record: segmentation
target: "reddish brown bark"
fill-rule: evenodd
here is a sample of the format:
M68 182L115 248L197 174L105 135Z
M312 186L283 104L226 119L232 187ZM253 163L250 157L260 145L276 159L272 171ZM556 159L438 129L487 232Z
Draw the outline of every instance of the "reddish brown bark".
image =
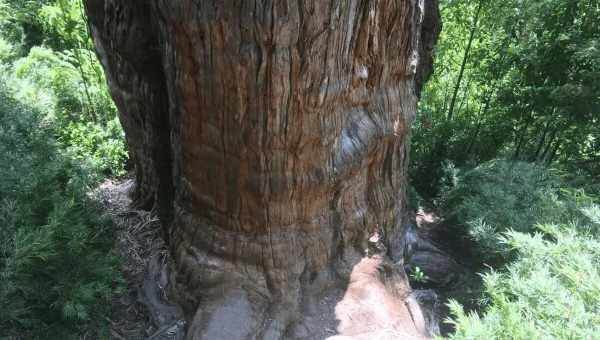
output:
M243 339L324 338L327 322L341 321L344 316L332 309L341 298L357 263L373 263L371 269L381 273L379 289L401 301L408 292L401 265L403 250L403 225L409 128L415 114L418 92L431 67L431 52L440 27L435 0L357 1L296 1L88 0L86 5L96 46L106 71L113 97L119 108L138 175L138 197L149 206L159 206L177 271L176 289L190 319L189 339ZM380 260L364 262L369 238L378 234ZM370 331L366 326L354 325L353 334L337 329L344 336ZM331 299L331 306L319 307L320 299ZM414 325L406 334L419 335Z

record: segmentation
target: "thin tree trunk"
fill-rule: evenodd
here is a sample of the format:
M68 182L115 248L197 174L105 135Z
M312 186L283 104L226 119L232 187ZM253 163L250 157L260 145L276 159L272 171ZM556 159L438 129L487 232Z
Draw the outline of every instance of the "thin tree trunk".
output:
M544 161L545 161L547 156L548 152L553 144L555 140L557 132L558 132L558 128L554 128L552 132L548 141L543 151L541 157L540 155L539 160Z
M521 149L527 130L530 124L530 121L526 121L526 122L524 126L521 131L520 135L519 135L517 144L513 157L515 159L519 159Z
M479 134L482 123L481 120L479 120L476 127L475 131L472 136L468 146L467 149L466 154L469 155L470 155L473 147L477 138L478 134Z
M442 116L446 111L449 97L449 87L446 87L444 93L444 99L442 107L442 110L440 110Z
M371 338L378 338L373 332L389 323L395 330L411 336L424 336L418 312L403 302L410 290L402 267L406 204L406 177L409 129L415 114L419 91L431 68L431 53L440 28L436 0L420 2L396 0L370 1L329 1L88 0L86 4L91 30L136 163L138 199L159 208L174 265L174 289L190 323L187 339L325 339L329 327L344 335L364 333ZM379 297L366 305L365 296ZM378 318L376 308L385 310Z
M80 3L80 9L83 20L86 26L86 29L88 36L86 40L85 50L87 55L88 62L92 65L95 65L96 61L94 54L93 47L92 34L90 30L90 26L85 11L85 4L82 2L85 0L78 0ZM93 68L95 77L99 85L103 80L101 71L96 68Z
M469 89L471 79L469 78L466 83L462 92L462 94L459 105L458 106L457 112L461 112L464 105L466 105L464 110L468 112L469 98L468 99Z
M466 67L467 62L469 57L470 50L474 39L478 24L480 14L482 7L483 0L480 0L474 16L472 26L470 30L468 43L465 49L461 65L457 79L455 85L447 116L448 121L452 120L454 109L455 104L462 80Z
M93 103L89 89L88 80L82 65L83 61L80 51L81 49L81 45L78 39L72 39L77 41L77 45L74 51L77 64L76 66L81 76L84 89L85 98L87 99L87 105L85 105L85 100L82 100L83 104L83 109L87 111L87 115L93 120L91 121L97 122L98 118ZM66 16L66 12L65 5L62 0L59 0L58 3L63 21L64 25L67 26L69 25L68 19Z
M456 101L469 56L472 43L474 39L479 19L479 17L482 7L483 0L480 0L474 17L472 26L470 31L468 43L465 49L458 77L456 81L450 103L450 105L446 119L449 123L452 119L456 102ZM448 125L448 129L443 130L442 134L438 136L431 153L433 158L433 163L439 163L437 164L433 164L432 168L437 168L442 160L443 159L443 155L447 153L448 143L452 135L452 127Z
M475 131L472 136L468 147L466 153L467 155L471 154L472 149L479 134L483 119L482 116L485 115L488 109L491 97L491 92L490 90L489 92L490 94L486 95L485 103L483 103L479 113L478 116L478 122Z
M540 137L538 143L536 147L535 152L532 156L532 161L536 161L543 146L546 139L547 134L550 129L550 125L551 121L549 119L546 123L541 136Z

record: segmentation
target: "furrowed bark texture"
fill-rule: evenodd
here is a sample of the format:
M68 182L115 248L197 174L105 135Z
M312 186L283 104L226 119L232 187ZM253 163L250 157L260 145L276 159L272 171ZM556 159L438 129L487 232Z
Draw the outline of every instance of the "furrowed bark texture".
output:
M436 0L316 1L86 0L92 34L114 98L119 110L137 173L137 198L141 205L159 208L176 268L175 288L190 320L188 339L233 339L323 338L327 312L338 322L338 334L353 336L373 330L344 328L343 309L356 270L370 266L378 270L365 272L397 297L407 287L394 263L402 260L409 127L415 115L418 93L431 68L431 53L440 28ZM369 239L377 245L378 259L364 262ZM317 307L327 297L334 297L334 310ZM407 335L419 336L418 329L405 329Z

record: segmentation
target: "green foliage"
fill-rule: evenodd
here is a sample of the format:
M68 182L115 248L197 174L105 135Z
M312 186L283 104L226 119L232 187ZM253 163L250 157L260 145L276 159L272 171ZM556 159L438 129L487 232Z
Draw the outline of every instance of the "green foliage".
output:
M0 0L0 32L13 44L18 47L22 55L27 54L28 50L35 46L45 45L57 50L67 50L75 48L81 48L89 44L87 37L87 30L82 11L82 2L78 0Z
M426 203L412 185L408 185L407 190L407 199L408 209L411 211L416 212L419 208L426 204Z
M108 122L104 127L90 122L77 124L72 122L65 130L67 135L62 137L65 144L70 145L69 149L74 155L76 159L84 160L89 159L96 169L111 169L112 174L117 175L124 175L124 161L127 156L126 149L124 143L124 135L117 117Z
M600 192L598 181L600 174L600 68L600 28L597 24L600 8L599 0L488 1L444 0L440 2L444 26L436 51L434 73L424 89L417 119L414 125L409 175L417 195L437 206L453 234L469 241L472 266L481 270L484 264L494 268L484 279L486 291L480 303L473 303L478 287L469 292L452 292L466 307L488 306L482 314L466 313L458 303L452 303L457 339L598 339L600 293L598 289L598 222L600 215L596 197Z
M98 217L100 212L86 195L98 179L98 171L113 175L123 175L126 155L122 131L116 117L116 111L108 93L104 76L92 50L81 8L81 2L68 0L0 0L0 226L0 324L0 335L37 339L76 339L85 326L103 324L110 311L110 298L117 275L115 259L110 253L112 243L109 225Z
M581 212L581 208L590 205L594 199L581 190L567 189L558 172L536 164L517 161L494 160L482 164L469 171L456 175L453 182L438 203L450 223L464 228L464 232L473 240L480 260L492 265L499 265L508 259L511 250L501 240L501 236L509 230L529 233L534 231L537 223L567 223L573 220L586 220L586 216Z
M0 0L0 16L5 22L0 28L0 62L6 63L0 67L3 71L5 80L20 101L41 111L63 146L71 150L80 159L92 157L92 162L101 171L108 175L119 176L125 173L124 167L127 156L123 133L116 119L117 112L108 91L103 73L93 51L82 12L81 2L72 0L32 1ZM40 32L39 37L29 39L26 35L32 31ZM26 45L25 40L32 43Z
M422 271L420 267L416 266L412 272L410 273L410 277L411 281L412 281L419 284L427 283L429 281L429 277Z
M90 41L87 32L87 26L83 12L83 2L79 0L56 0L52 1L46 1L46 5L40 8L38 12L39 20L46 39L45 43L58 50L74 50L91 47Z
M483 306L483 311L466 312L461 304L452 300L449 305L453 317L448 321L456 327L451 339L595 339L600 332L600 269L600 208L596 197L590 196L580 189L572 189L567 186L562 173L537 164L516 161L492 160L465 172L448 171L455 174L452 181L447 181L448 190L441 198L439 202L451 225L458 225L457 231L466 234L472 241L475 258L489 267L489 271L483 275L483 291L460 296L463 304L472 305L473 299L480 299L478 306Z
M76 152L79 158L93 157L100 170L113 175L123 175L126 157L123 132L116 119L116 110L103 82L91 83L82 77L81 70L91 73L96 72L94 64L82 64L79 68L73 65L72 56L66 53L59 53L46 48L33 47L28 56L15 61L13 67L14 76L10 82L22 102L30 103L32 98L38 98L34 105L52 122L52 126L62 143ZM91 133L87 137L81 133Z
M484 276L486 296L489 300L487 310L481 316L474 312L467 314L457 302L451 302L450 307L454 317L449 321L455 325L456 332L449 337L453 339L597 339L600 332L600 242L594 235L598 234L600 226L597 219L591 224L544 224L538 225L539 233L529 234L512 231L507 233L503 239L505 244L518 253L517 259L501 272L492 271ZM587 209L599 210L598 206Z
M81 82L76 68L64 59L61 54L44 47L33 47L27 56L16 60L12 66L13 72L13 78L10 83L15 89L15 93L21 101L25 102L31 98L48 98L39 102L31 101L37 108L58 124L68 120L70 115L75 115L83 111L84 106Z
M51 338L62 339L76 338L81 327L91 321L103 320L110 310L110 298L114 281L117 275L115 258L110 254L112 243L110 228L106 221L99 219L100 212L86 195L97 179L93 173L61 152L59 146L54 140L52 130L40 120L40 114L12 99L5 89L0 88L0 225L0 299L2 303L0 310L0 332L4 335L18 334L27 338L47 339Z
M112 242L110 228L107 222L100 218L101 212L88 197L91 187L97 183L100 173L116 176L123 175L126 156L123 133L116 117L116 110L109 95L102 70L94 54L79 0L0 0L0 226L0 335L31 339L76 339L85 330L101 337L106 318L110 312L110 298L117 280L116 260L110 253Z
M0 38L0 63L3 63L11 61L14 57L14 55L15 55L13 46L7 41L1 37Z
M33 46L42 44L44 35L43 32L43 25L40 20L39 11L50 1L40 0L0 0L0 31L2 35L22 53L26 53L27 50Z
M433 199L440 194L444 162L450 161L462 169L499 157L539 162L567 169L572 172L580 171L592 177L600 175L600 100L600 90L600 28L596 22L600 12L600 0L575 1L561 0L527 1L518 0L502 1L488 1L445 0L440 2L444 26L436 51L434 73L424 89L417 119L413 128L410 175L415 188L424 198Z

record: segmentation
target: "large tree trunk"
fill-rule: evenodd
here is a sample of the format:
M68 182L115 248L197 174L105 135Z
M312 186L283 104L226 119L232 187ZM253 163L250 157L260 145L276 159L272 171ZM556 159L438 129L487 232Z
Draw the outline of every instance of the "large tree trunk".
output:
M431 68L431 54L440 27L436 0L269 1L147 0L86 0L92 34L120 114L137 172L136 200L142 206L158 208L176 267L176 291L190 321L188 339L256 339L323 338L337 322L337 334L354 336L372 331L421 336L418 311L404 301L409 290L402 268L406 175L410 125L415 115L418 93Z

